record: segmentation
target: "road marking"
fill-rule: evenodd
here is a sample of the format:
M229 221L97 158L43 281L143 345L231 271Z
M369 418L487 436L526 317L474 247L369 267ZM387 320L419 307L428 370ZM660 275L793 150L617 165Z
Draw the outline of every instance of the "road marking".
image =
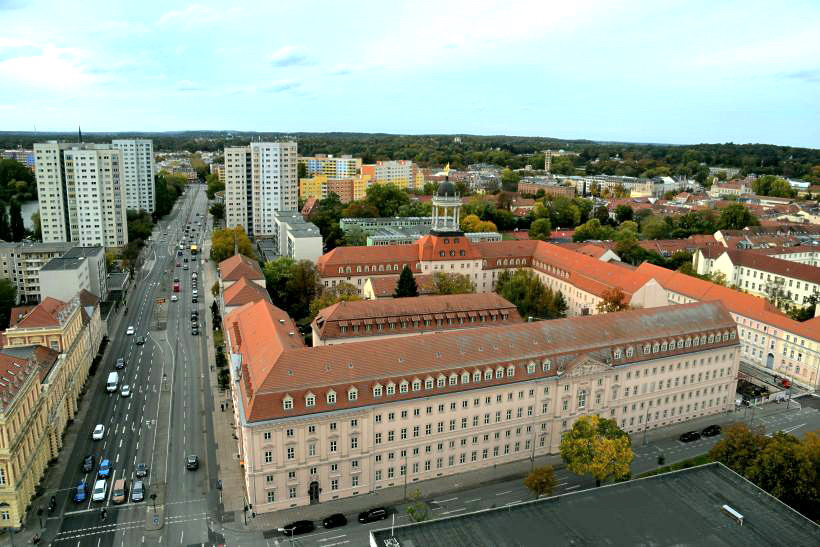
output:
M121 448L122 446L123 440L121 437L118 448Z
M512 492L512 490L508 490L510 491L505 491L498 493L494 494L497 496L508 494Z
M479 501L482 499L480 498L474 498L476 499L466 500L465 503L470 503L474 502Z
M434 500L430 503L444 503L457 500L458 498L459 497L455 497L453 498L452 498L444 500Z
M317 542L322 543L320 542L325 542L333 540L342 538L347 537L346 534L342 534L342 535L330 537L328 538L318 539Z
M523 501L521 500L517 500L515 501L509 502L504 505L511 505L515 504L520 503Z
M466 510L466 507L460 507L462 508L458 508L444 512L441 513L441 515L445 515L449 514Z
M565 485L569 483L566 482L562 482L564 483L560 483L555 486L559 486L558 487Z
M579 488L581 486L576 484L576 485L571 486L567 487L566 486L566 490L571 490Z

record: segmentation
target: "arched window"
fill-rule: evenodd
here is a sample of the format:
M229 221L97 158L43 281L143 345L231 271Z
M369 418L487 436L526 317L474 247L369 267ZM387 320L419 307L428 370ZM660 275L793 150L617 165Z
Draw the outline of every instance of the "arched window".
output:
M649 344L645 344L643 347L643 352L645 355L651 353L651 347Z
M614 351L614 355L613 355L615 359L620 359L622 355L622 352L620 348Z
M527 373L530 374L534 373L536 368L535 363L533 362L529 362L527 365Z
M466 371L461 374L461 383L464 384L468 384L470 381L470 374Z
M699 337L697 336L695 336L692 341L693 346L695 346L695 347L699 345Z
M457 384L458 384L458 374L455 373L455 372L450 375L450 385L453 386Z
M551 368L551 360L549 359L545 359L542 363L542 371L545 372L549 371Z
M707 340L707 339L706 335L702 335L700 338L700 341L701 345L706 344Z
M668 348L667 342L665 341L664 341L661 346L661 351L666 352Z
M293 399L290 395L286 395L283 400L283 406L284 410L289 410L293 408Z
M348 391L348 400L351 401L356 401L358 397L358 391L355 387L351 387Z
M653 353L657 353L658 352L660 348L660 344L656 342L653 345Z
M714 342L714 335L710 333L708 337L708 343L710 343L710 344Z
M336 402L336 392L332 389L327 392L327 403L330 404L335 404Z

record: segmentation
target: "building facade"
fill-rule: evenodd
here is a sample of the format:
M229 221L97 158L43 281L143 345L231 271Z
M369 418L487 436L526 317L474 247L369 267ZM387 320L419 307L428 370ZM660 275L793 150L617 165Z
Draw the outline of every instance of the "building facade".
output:
M60 257L73 248L73 244L69 242L35 243L22 241L24 242L0 242L0 278L9 279L17 288L17 303L39 303L41 292L39 270L52 259Z
M121 150L123 154L123 170L122 175L124 180L126 200L126 208L134 211L143 210L153 214L155 207L155 181L156 169L154 159L153 142L149 139L124 139L112 141L112 147Z
M323 244L321 234L317 226L305 220L299 211L284 211L274 213L274 222L275 228L272 234L274 245L279 256L284 256L299 260L309 260L315 263L323 253Z
M413 191L414 189L423 187L424 182L424 178L421 172L412 161L406 160L392 160L388 161L379 161L374 164L361 165L361 174L370 176L371 184L390 184L407 191Z
M79 258L54 258L39 270L41 293L41 300L51 297L55 299L65 301L69 300L81 290L91 291L91 285L89 267L89 262Z
M253 142L247 147L225 147L225 192L226 226L230 228L241 225L250 236L273 235L275 228L273 217L276 211L298 211L297 146L295 142Z
M384 488L558 452L561 437L581 415L594 414L613 419L631 434L733 409L739 349L735 324L720 303L704 303L523 324L306 348L293 334L294 322L268 302L260 301L234 311L225 318L226 345L230 355L239 455L244 463L247 498L260 513L370 493Z
M370 175L356 175L346 178L328 178L328 175L317 174L309 178L304 178L300 179L300 188L299 193L301 199L315 198L319 200L326 198L332 193L336 194L342 203L348 203L355 200L360 200L366 198L366 191L370 182Z
M126 199L123 175L123 152L108 145L58 143L54 140L44 143L36 143L34 147L36 158L36 174L43 243L72 241L82 246L122 247L128 243L126 220Z
M328 178L333 179L338 179L351 178L361 173L362 162L361 158L354 158L350 155L345 155L339 156L318 154L313 157L298 157L298 163L306 167L306 174L311 177L317 175L323 175Z

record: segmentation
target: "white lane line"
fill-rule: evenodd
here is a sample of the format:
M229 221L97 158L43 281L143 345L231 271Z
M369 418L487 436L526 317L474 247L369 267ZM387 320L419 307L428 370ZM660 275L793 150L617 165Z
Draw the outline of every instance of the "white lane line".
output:
M571 490L579 488L581 486L576 484L576 485L571 486L567 487L566 486L566 490Z
M497 496L508 494L512 492L512 490L510 490L501 492L494 494Z
M121 448L123 443L123 439L121 437L118 448Z
M480 498L474 498L476 499L466 500L465 503L469 503L479 501L482 499Z
M462 508L457 508L449 511L443 512L442 511L441 515L447 515L453 513L462 511L466 510L466 507L460 507Z
M511 505L515 504L520 503L523 501L521 500L517 500L515 501L509 502L504 505Z
M330 541L346 537L348 536L346 534L342 534L342 535L325 538L319 539L316 541L319 543Z
M458 497L454 497L444 500L434 500L430 502L433 503L448 503L446 502L454 501L458 499Z

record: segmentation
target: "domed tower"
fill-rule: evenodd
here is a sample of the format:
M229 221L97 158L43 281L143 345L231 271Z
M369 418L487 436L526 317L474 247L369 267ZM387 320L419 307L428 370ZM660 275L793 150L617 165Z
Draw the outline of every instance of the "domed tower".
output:
M438 235L463 235L460 229L460 216L461 200L456 187L453 183L449 181L449 177L445 174L445 179L439 186L432 200L432 209L433 221L431 234ZM445 169L445 173L449 173L449 166Z

